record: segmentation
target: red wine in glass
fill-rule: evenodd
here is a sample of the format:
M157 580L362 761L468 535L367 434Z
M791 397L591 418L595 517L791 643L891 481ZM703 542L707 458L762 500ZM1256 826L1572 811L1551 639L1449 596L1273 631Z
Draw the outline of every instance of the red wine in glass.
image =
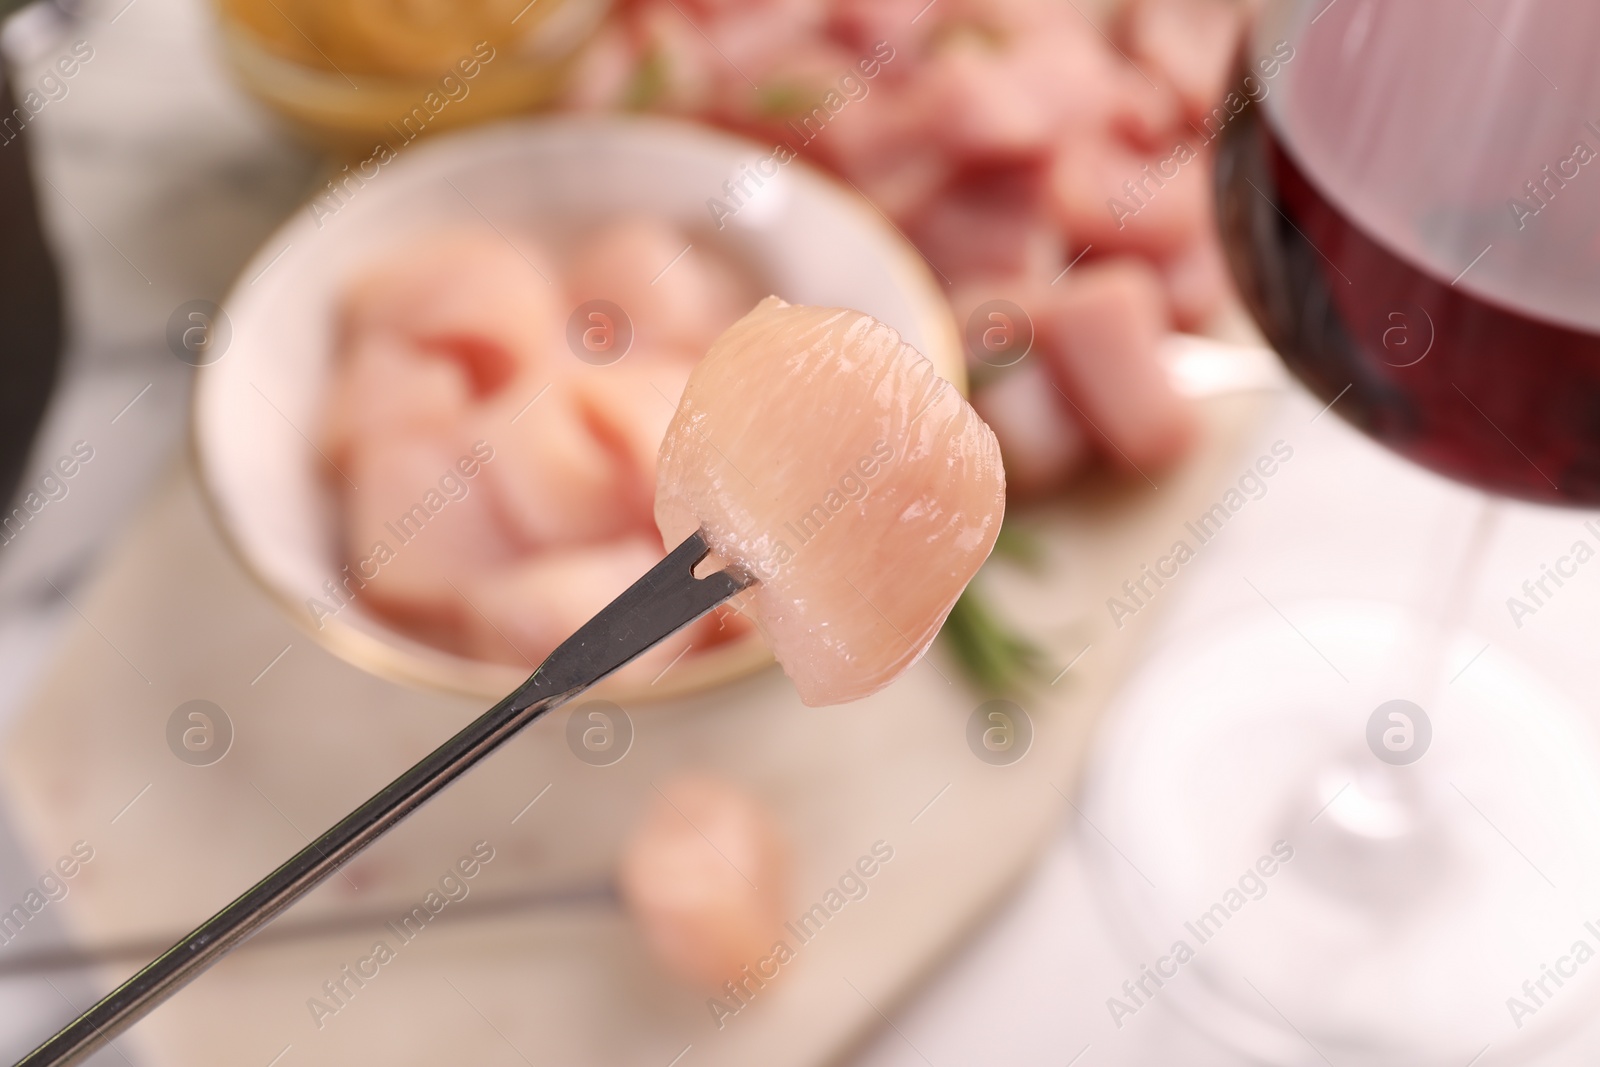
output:
M1384 561L1419 578L1379 600L1360 599L1323 559L1338 554L1337 532L1309 545L1256 543L1250 567L1296 575L1283 592L1187 607L1109 710L1085 784L1086 856L1135 978L1107 1004L1119 1028L1158 1000L1249 1062L1377 1067L1520 1067L1589 1062L1600 1045L1600 969L1535 987L1551 957L1570 948L1600 899L1600 728L1589 693L1547 667L1588 647L1549 615L1525 630L1482 608L1499 590L1479 586L1501 516L1544 522L1498 497L1577 506L1600 505L1600 166L1600 5L1565 0L1262 0L1230 97L1195 132L1216 146L1218 218L1236 284L1267 339L1325 406L1401 456L1486 493L1422 492L1415 513L1375 517L1361 508L1413 475L1394 470L1376 487L1335 474L1309 490L1358 524L1449 515L1458 536L1432 537L1419 559ZM1280 840L1295 852L1257 904L1222 889ZM1426 745L1402 760L1375 738L1397 704L1430 725ZM1173 975L1175 937L1197 953ZM1334 461L1338 441L1316 431Z
M1600 505L1600 337L1593 312L1600 307L1600 234L1593 209L1600 195L1600 138L1600 107L1586 124L1580 110L1546 149L1464 181L1457 175L1432 204L1423 183L1398 196L1401 222L1381 233L1330 191L1279 126L1343 122L1361 62L1340 54L1366 8L1352 3L1346 11L1331 6L1319 32L1302 35L1284 72L1296 92L1275 114L1272 101L1252 103L1226 125L1218 144L1218 219L1236 284L1255 319L1294 373L1334 411L1395 452L1451 478L1503 495L1541 502L1577 505ZM1461 268L1454 278L1444 263L1423 264L1413 250L1447 227ZM1546 87L1532 65L1516 72L1535 95L1524 105L1535 110ZM1493 293L1495 273L1529 281L1522 292ZM1589 288L1587 315L1569 293L1586 280ZM1407 122L1407 101L1397 101L1391 127ZM1550 294L1543 278L1561 278L1570 292ZM1462 6L1457 17L1478 17Z

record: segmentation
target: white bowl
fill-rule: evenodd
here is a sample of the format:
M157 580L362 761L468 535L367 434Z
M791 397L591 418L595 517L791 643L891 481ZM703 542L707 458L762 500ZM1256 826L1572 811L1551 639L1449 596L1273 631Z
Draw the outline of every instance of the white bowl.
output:
M862 198L798 161L783 165L745 206L714 231L707 200L724 196L723 183L772 154L770 148L695 126L661 119L561 117L524 120L445 135L403 149L332 215L305 207L280 228L245 269L223 305L232 326L230 347L197 375L193 427L200 474L219 524L246 566L309 631L340 656L378 674L486 698L498 698L526 674L517 667L466 659L408 637L355 601L319 624L307 604L344 565L337 536L338 499L322 477L315 447L332 360L334 311L349 275L427 231L467 222L561 241L615 216L649 214L710 234L791 303L858 308L893 326L959 387L964 384L960 339L941 293L920 255ZM651 696L670 696L706 686L771 661L754 637L687 659Z

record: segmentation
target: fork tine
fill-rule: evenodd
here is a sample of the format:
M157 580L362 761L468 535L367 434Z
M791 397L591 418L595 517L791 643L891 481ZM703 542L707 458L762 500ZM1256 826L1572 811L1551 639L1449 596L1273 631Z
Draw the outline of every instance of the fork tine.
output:
M695 532L562 644L539 667L523 688L543 678L544 686L588 688L754 582L753 578L741 572L723 569L699 579L692 571L711 552L701 532Z

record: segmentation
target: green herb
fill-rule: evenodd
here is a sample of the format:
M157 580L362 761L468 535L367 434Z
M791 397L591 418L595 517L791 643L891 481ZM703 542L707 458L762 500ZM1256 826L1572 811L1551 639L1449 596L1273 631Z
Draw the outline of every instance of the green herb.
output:
M758 90L756 98L756 111L763 118L786 118L802 114L810 110L820 99L822 94L813 88L795 84L777 84Z
M1048 657L1029 639L1013 630L995 611L974 580L962 594L953 608L942 630L970 680L984 691L997 694L1013 692L1025 682L1042 674Z
M1008 43L1008 35L1000 28L977 21L945 23L936 28L931 35L931 49L935 52L968 43L974 44L985 50L998 53L1004 50Z
M659 102L666 92L668 80L668 65L665 57L659 49L654 49L644 58L638 67L624 95L623 104L626 110L640 111L647 110Z
M1042 568L1044 560L1044 550L1042 542L1030 531L1012 522L1004 522L994 544L994 554L1018 564L1031 572L1037 572Z

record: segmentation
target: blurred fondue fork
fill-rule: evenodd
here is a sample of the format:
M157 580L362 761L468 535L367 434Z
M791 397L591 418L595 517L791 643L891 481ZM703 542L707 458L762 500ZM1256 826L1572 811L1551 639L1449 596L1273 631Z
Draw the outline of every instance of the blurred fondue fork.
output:
M59 974L117 963L142 961L157 955L181 937L179 933L152 934L90 945L60 944L27 952L0 954L0 982L39 975ZM606 881L571 887L545 887L527 891L488 896L479 891L450 907L455 921L478 921L512 915L561 914L578 908L615 908L620 904L613 885ZM251 938L251 947L334 938L374 928L393 918L394 903L373 908L347 909L301 921L286 919L263 929Z
M710 553L703 536L697 531L563 643L517 689L106 996L17 1063L17 1067L75 1064L115 1037L298 900L447 785L540 716L574 698L678 630L702 616L753 582L751 577L725 569L698 579L692 572Z

